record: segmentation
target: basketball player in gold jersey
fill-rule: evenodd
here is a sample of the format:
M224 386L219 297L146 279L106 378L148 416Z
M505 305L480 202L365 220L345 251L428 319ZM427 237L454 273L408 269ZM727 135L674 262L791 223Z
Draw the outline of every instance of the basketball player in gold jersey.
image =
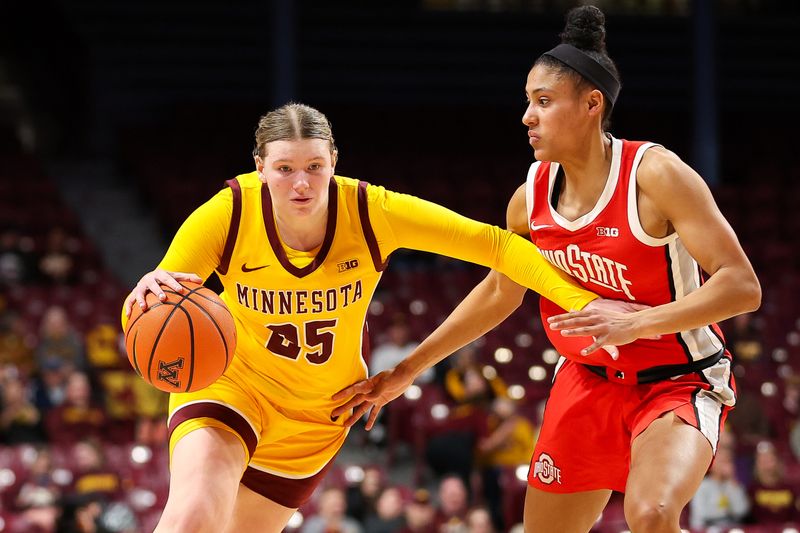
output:
M148 290L163 299L163 286L182 292L181 280L201 282L216 269L224 287L223 297L237 323L237 355L221 379L202 391L171 395L169 420L171 463L170 492L157 532L280 532L297 507L306 501L324 475L348 433L343 418L332 417L334 392L365 378L367 371L361 351L367 309L390 253L402 247L442 254L493 268L568 309L581 309L597 296L568 281L539 254L532 243L505 230L470 220L435 204L334 174L337 154L329 122L321 112L300 104L289 104L262 116L256 132L255 171L238 177L185 221L157 269L143 276L125 303L126 317L134 304L146 309L145 296Z

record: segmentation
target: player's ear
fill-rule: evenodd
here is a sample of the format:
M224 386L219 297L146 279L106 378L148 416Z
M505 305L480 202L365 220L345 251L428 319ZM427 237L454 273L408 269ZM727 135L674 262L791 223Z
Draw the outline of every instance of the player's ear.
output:
M264 162L260 155L255 154L257 155L254 155L254 160L256 168L256 170L260 173L262 173L264 169Z
M332 159L332 173L336 173L334 172L338 159L338 151L335 147L331 152Z
M601 91L594 89L589 92L587 96L586 101L588 108L589 114L592 116L597 114L602 115L602 105L605 98Z

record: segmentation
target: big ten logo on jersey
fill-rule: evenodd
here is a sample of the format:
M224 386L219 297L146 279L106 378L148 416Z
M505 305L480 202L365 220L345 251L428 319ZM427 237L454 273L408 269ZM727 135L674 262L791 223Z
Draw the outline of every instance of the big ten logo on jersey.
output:
M339 273L347 271L358 267L359 263L358 259L352 259L347 261L337 262L337 268Z
M616 227L608 227L598 226L596 228L597 232L597 236L604 237L619 237L619 229Z

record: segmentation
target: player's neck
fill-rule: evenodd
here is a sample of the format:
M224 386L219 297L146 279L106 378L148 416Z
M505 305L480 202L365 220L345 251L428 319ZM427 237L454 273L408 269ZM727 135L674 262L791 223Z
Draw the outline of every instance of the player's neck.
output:
M290 217L292 216L282 217L276 213L275 217L277 230L282 242L291 248L298 251L309 251L319 247L324 240L327 230L327 209L311 218L306 217L300 218Z
M580 145L587 147L572 157L560 162L564 170L565 185L561 196L563 200L593 207L605 187L612 162L612 141L610 137L593 135Z

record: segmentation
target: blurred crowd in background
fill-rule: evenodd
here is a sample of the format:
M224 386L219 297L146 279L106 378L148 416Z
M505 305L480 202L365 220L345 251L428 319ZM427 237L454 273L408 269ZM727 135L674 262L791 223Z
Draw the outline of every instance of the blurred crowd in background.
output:
M317 107L331 118L340 154L337 172L428 199L480 220L502 225L507 202L533 160L520 122L525 74L537 55L555 44L569 0L390 0L375 3L260 0L194 2L191 10L177 0L156 3L42 0L0 3L0 532L152 532L168 492L166 396L139 380L126 359L119 320L122 302L137 278L156 264L180 222L235 174L251 170L252 131L258 116L292 98ZM739 396L712 467L681 522L694 532L796 533L800 527L800 297L800 166L794 156L796 80L800 75L797 4L775 0L606 0L594 2L608 12L609 50L622 70L623 92L612 122L615 136L662 142L692 164L710 154L702 171L755 267L763 287L762 309L721 324L734 357ZM539 322L536 295L528 294L522 307L502 325L432 369L384 411L371 433L356 426L323 485L292 519L289 531L306 533L520 533L528 466L558 355L549 345ZM431 332L485 274L485 270L424 254L396 253L370 307L371 373L391 367ZM626 532L621 495L615 494L593 530L597 533ZM700 72L713 72L709 83L697 81ZM707 88L712 100L697 97Z

